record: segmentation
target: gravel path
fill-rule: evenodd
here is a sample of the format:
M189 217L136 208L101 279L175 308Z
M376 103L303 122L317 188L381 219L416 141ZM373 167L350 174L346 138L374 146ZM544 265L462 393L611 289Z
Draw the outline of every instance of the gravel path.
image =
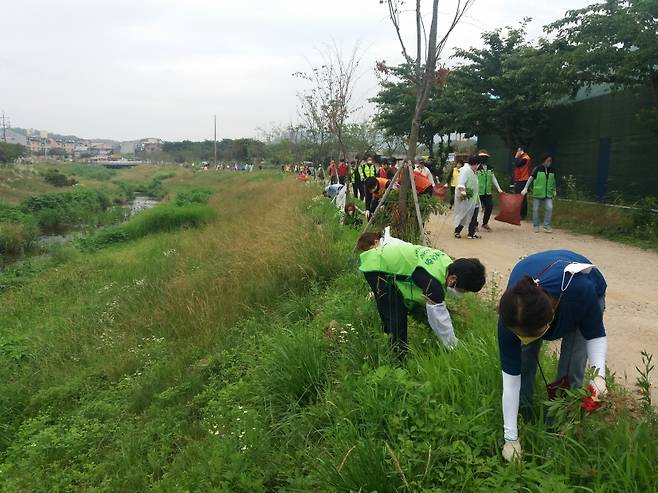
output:
M556 229L551 233L533 233L531 224L523 222L521 226L514 226L491 220L492 232L481 232L482 239L469 240L465 237L458 239L453 238L452 215L432 217L427 226L432 245L455 257L478 257L488 270L488 279L496 280L501 290L506 286L509 273L518 260L522 257L535 252L552 249L568 249L584 255L600 268L608 284L604 319L608 336L608 364L621 380L625 380L629 386L633 386L637 375L635 367L641 364L641 351L646 350L658 360L658 254L652 252L586 235L580 235ZM652 393L654 402L658 402L657 378L654 371Z

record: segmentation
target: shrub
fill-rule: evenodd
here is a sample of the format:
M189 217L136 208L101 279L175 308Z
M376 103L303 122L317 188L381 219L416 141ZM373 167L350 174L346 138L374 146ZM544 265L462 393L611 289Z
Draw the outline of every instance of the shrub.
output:
M18 223L20 222L0 222L0 254L9 254L13 255L22 253L26 250L30 249L36 242L38 237L38 227L32 222Z
M29 249L35 245L38 237L38 228L37 221L31 216L24 213L17 207L6 204L0 203L0 254L19 254Z
M74 178L69 178L65 175L61 173L56 169L54 170L49 170L45 173L44 178L45 181L50 184L57 187L67 187L72 186L78 183Z
M386 202L380 211L374 225L381 229L389 225L394 236L407 239L405 241L418 242L419 238L418 222L416 216L415 207L411 196L409 197L408 210L408 223L405 228L405 231L401 231L399 204L399 191L393 189L387 198ZM423 224L434 214L443 214L447 212L448 208L447 203L438 201L434 196L422 195L418 196L418 202Z
M193 205L182 207L177 207L169 204L166 204L141 212L125 224L108 227L89 237L80 239L79 244L84 250L92 250L119 243L136 239L155 233L175 230L187 227L199 227L207 223L215 217L215 211L207 205Z
M193 189L186 191L180 192L176 195L176 199L175 201L176 205L181 206L188 205L196 203L202 204L206 204L213 192L207 189Z
M112 204L109 196L102 190L81 188L70 192L52 192L44 194L30 196L21 203L22 212L35 216L42 229L47 232L61 232L83 223L95 223L99 213L104 211Z
M116 169L110 169L97 165L81 165L79 164L71 166L69 173L70 175L74 175L82 178L99 181L106 181L112 178L116 175Z

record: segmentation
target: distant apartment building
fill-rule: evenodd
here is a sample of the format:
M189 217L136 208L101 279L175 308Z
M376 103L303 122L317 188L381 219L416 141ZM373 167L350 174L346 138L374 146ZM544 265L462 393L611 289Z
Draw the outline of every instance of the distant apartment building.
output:
M138 145L135 150L140 151L146 153L144 154L149 154L161 151L162 143L161 139L155 138L146 138L140 140Z
M26 138L26 146L30 152L37 153L44 150L44 140L40 136L36 135L31 135Z
M126 142L121 142L121 146L120 153L126 155L134 155L138 144L139 144L139 141L124 141Z

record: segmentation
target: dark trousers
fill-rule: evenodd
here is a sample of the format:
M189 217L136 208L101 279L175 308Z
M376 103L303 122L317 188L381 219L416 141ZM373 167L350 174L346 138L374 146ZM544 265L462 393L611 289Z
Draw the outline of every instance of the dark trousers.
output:
M471 218L471 220L468 226L468 234L469 236L473 236L476 232L477 226L477 217L479 213L479 208L476 208ZM456 233L460 233L463 229L463 224L462 226L461 224L456 227L454 232Z
M493 202L492 195L480 195L480 199L483 210L483 225L488 225L489 220L491 216L493 208Z
M346 181L346 176L338 176L339 184L345 185Z
M360 182L358 182L354 181L353 183L352 181L352 186L353 194L355 198L359 198L360 196Z
M365 206L366 210L372 211L374 211L374 209L371 210L371 203L373 200L373 195L370 193L366 191L365 192L364 197L365 195L364 203L365 201Z
M524 189L526 184L527 184L527 180L525 181L515 181L514 184L514 191L515 193L519 193ZM521 218L525 219L527 216L527 194L523 199L521 209Z
M365 190L365 186L363 182L359 182L358 184L359 198L363 200L365 200L366 195Z
M451 186L450 189L450 205L451 207L454 206L455 196L455 188L457 187Z
M407 319L408 311L403 298L395 283L395 276L382 272L366 272L364 275L374 295L380 317L383 323L384 332L389 335L392 349L400 359L404 359L408 346ZM444 302L445 294L440 282L421 267L415 269L411 276L411 280L414 284L422 289L424 294L435 303Z

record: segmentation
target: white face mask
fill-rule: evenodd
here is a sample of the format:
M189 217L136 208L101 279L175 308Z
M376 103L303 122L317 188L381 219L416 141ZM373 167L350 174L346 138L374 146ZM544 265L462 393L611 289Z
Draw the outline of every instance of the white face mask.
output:
M458 298L464 297L462 296L465 294L459 291L456 288L449 286L448 285L447 290L448 294L453 297Z

